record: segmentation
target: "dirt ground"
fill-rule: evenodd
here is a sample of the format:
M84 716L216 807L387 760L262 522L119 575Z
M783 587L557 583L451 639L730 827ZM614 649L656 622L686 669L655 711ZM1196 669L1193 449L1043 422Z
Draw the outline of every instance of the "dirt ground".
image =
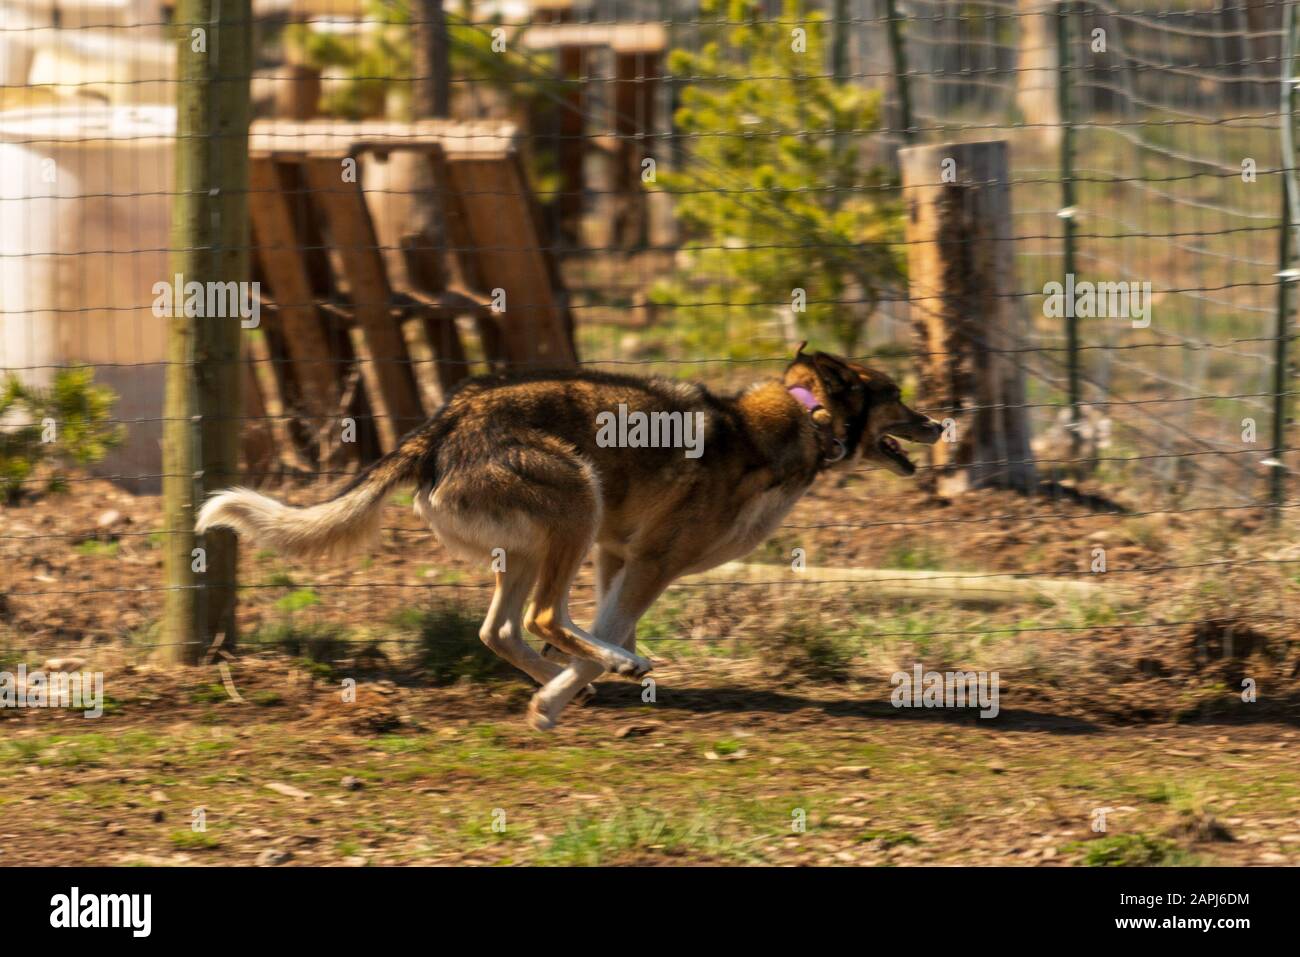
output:
M642 647L656 663L653 702L640 685L606 679L596 700L541 736L522 723L530 686L482 661L473 642L489 576L449 560L399 496L386 514L382 543L368 556L330 563L291 563L246 548L241 558L240 654L220 668L168 669L155 663L161 596L157 500L131 497L96 479L0 513L0 663L103 671L106 713L95 720L56 709L0 709L0 863L348 864L463 863L1093 864L1279 864L1300 862L1300 773L1294 764L1300 661L1295 625L1300 579L1293 527L1274 532L1253 510L1159 511L1129 499L1128 514L1099 514L1073 501L983 491L946 503L901 480L864 473L818 486L753 560L787 568L793 548L804 548L809 568L786 583L686 583L665 595L640 628ZM980 603L889 597L870 587L816 585L817 570L857 567L1018 574L1103 584L1091 599ZM989 720L963 709L895 709L890 675L916 662L928 669L994 669L1001 675L1000 714ZM579 622L592 612L586 573L573 602ZM1107 573L1090 571L1096 546L1106 549ZM283 490L298 501L321 496L311 490Z

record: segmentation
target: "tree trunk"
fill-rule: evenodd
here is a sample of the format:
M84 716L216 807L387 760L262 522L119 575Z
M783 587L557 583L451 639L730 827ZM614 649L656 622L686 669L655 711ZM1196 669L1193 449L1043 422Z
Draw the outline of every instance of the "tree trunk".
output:
M1016 283L1009 177L1009 150L1005 141L912 147L899 151L908 210L907 239L911 313L919 346L923 404L934 418L950 420L945 436L933 448L936 486L941 494L956 494L968 488L991 485L1027 490L1037 484L1031 453L1022 356L1012 351L1024 345L1027 329Z

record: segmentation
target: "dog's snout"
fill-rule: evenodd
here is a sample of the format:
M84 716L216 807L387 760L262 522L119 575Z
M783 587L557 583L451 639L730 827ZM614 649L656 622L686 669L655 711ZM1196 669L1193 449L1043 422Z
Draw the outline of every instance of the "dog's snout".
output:
M921 413L912 412L912 420L894 431L900 437L923 444L935 444L943 434L944 426L939 422Z

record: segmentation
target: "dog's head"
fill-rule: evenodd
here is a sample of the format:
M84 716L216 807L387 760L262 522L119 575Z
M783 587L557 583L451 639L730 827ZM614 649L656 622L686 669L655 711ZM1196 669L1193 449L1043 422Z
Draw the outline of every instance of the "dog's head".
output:
M899 443L898 439L927 444L934 444L942 434L942 425L902 403L900 389L885 373L824 352L805 354L801 350L787 369L784 377L787 388L808 390L822 408L812 412L814 422L845 444L845 463L857 458L880 463L898 475L911 476L917 469Z

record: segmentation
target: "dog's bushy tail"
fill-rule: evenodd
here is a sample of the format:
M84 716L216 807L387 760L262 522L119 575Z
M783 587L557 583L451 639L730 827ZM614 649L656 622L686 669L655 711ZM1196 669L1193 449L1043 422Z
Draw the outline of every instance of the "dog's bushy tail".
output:
M363 471L330 501L307 507L291 507L251 489L235 487L216 494L202 506L196 524L196 531L201 533L216 527L228 527L257 545L270 547L287 556L306 556L339 554L368 543L377 535L383 502L392 488L415 482L427 444L418 433Z

